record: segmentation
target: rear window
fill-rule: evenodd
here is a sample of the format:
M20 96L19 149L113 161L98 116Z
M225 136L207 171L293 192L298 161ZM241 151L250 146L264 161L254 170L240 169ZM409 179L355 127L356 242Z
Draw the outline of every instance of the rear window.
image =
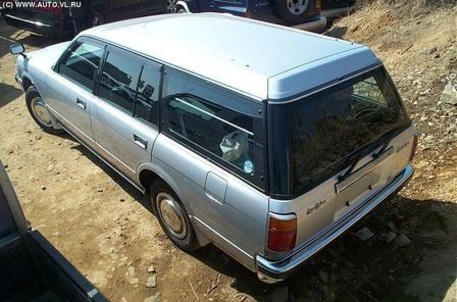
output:
M371 72L291 103L270 105L272 114L270 121L273 166L271 180L272 193L278 195L298 195L318 185L351 164L351 159L356 158L355 154L368 154L388 141L399 132L410 125L410 121L403 107L396 89L384 69L378 69Z

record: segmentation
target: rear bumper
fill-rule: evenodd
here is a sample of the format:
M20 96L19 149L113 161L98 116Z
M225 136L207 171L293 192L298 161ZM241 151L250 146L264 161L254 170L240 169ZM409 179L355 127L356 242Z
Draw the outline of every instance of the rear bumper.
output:
M412 166L408 165L393 181L377 194L362 204L345 218L334 225L319 237L303 246L284 259L276 261L271 261L266 259L259 255L256 256L256 266L259 279L267 283L274 283L282 281L286 279L298 271L307 260L334 240L346 231L370 212L383 201L400 190L411 178L414 171Z
M299 29L313 32L318 33L323 33L327 25L327 19L324 15L320 15L306 22L299 24L293 25L292 27Z

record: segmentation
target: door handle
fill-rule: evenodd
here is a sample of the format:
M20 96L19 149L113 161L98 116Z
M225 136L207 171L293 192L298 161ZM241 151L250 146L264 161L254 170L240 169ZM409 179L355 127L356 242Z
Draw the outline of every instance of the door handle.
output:
M148 141L142 138L135 134L133 134L134 142L137 145L143 149L147 149Z
M76 104L83 109L86 110L87 104L88 103L78 98L76 98Z

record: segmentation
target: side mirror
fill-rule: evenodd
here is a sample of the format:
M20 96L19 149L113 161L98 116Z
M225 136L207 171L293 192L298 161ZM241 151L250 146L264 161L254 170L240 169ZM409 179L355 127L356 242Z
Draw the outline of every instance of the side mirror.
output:
M9 50L11 54L16 55L20 55L24 53L25 51L25 49L23 45L18 43L17 43L10 45L10 46Z

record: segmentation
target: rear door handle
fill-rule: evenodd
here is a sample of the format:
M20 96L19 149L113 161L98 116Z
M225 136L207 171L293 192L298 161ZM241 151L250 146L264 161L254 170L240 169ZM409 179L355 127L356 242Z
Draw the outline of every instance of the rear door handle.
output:
M143 149L147 149L148 141L142 138L135 134L133 134L134 142L137 145Z
M76 98L76 102L78 106L85 110L86 110L87 104L88 103L78 98Z

